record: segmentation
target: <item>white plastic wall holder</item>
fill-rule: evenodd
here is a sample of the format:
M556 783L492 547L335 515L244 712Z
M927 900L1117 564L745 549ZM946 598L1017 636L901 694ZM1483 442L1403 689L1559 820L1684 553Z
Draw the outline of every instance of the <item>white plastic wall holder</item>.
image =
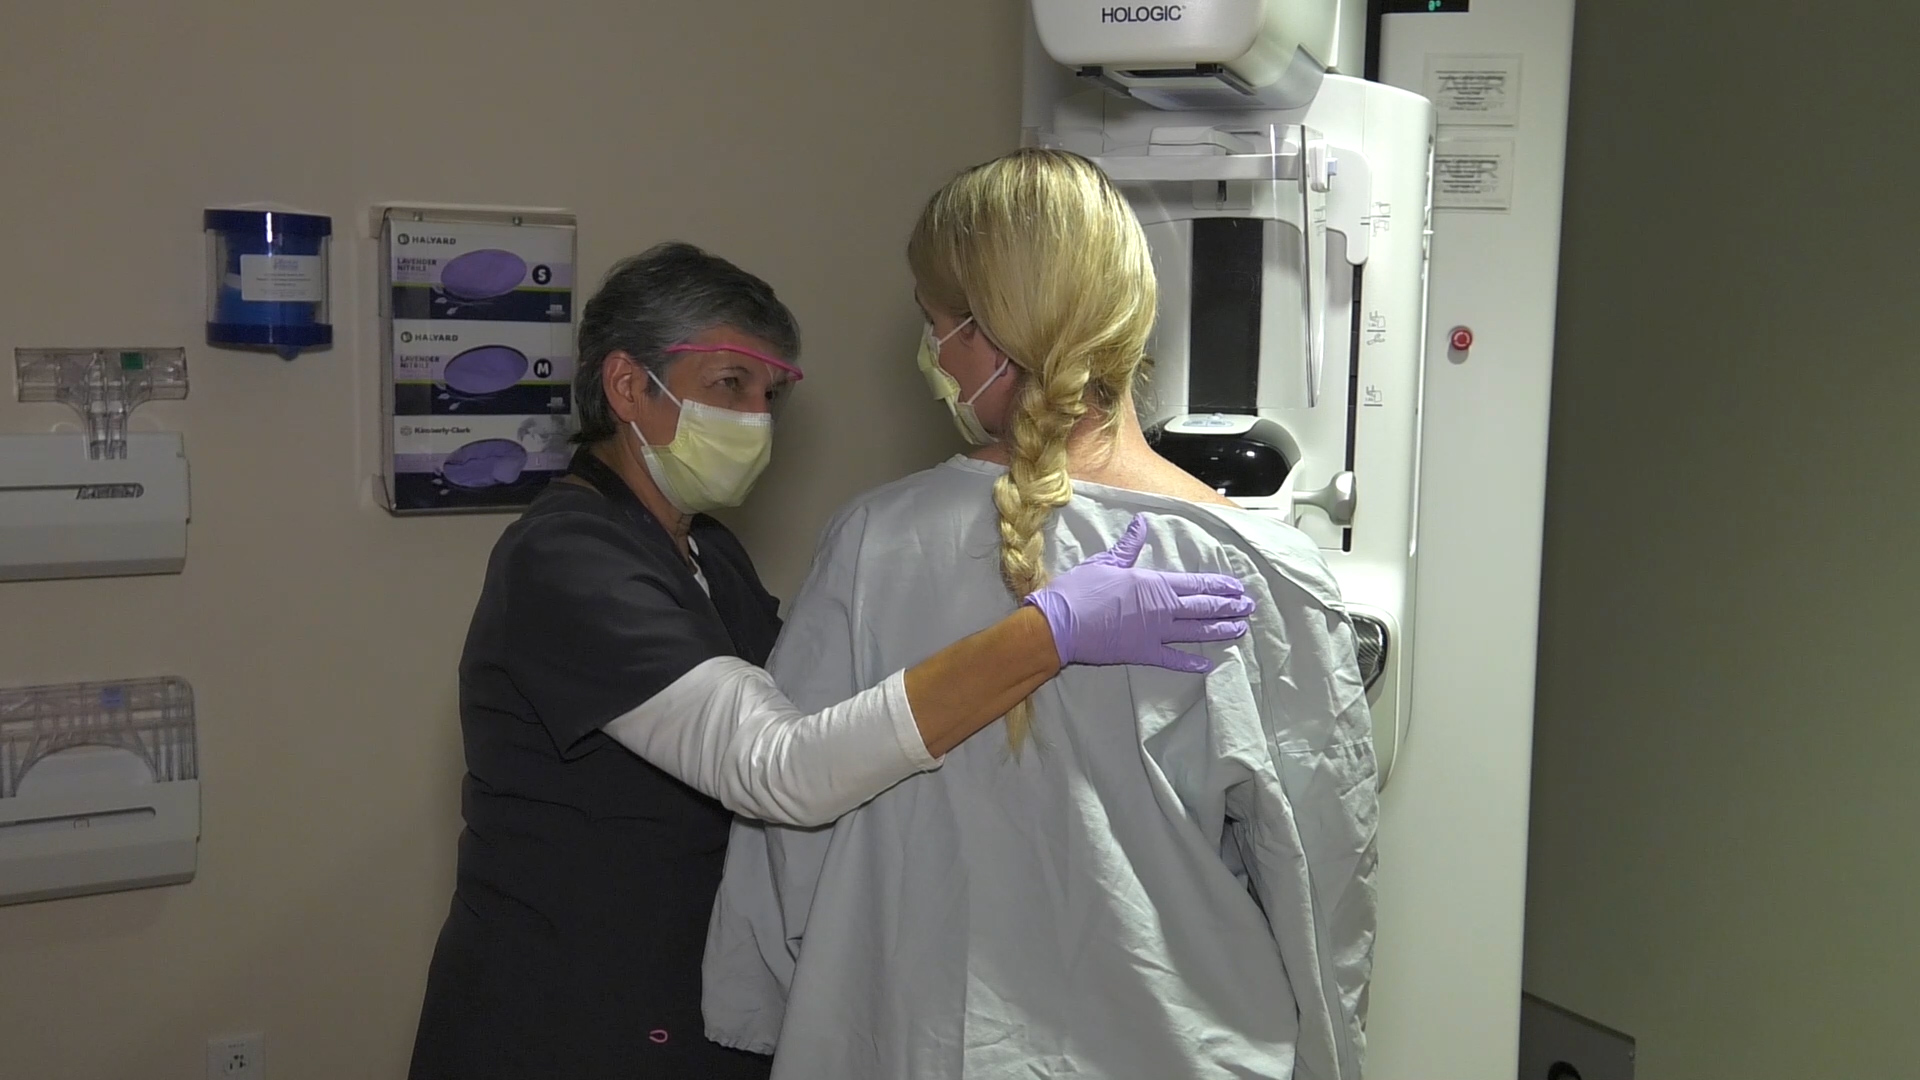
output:
M0 434L0 581L176 573L185 567L190 482L183 440L178 433L128 432L130 412L149 400L181 400L189 392L184 351L177 348L56 348L16 350L17 398L23 402L65 403L79 415L84 433Z
M150 400L180 400L187 397L189 385L184 349L178 348L24 348L15 350L17 398L21 403L62 402L73 408L86 426L89 459L127 457L127 418L136 407Z
M0 689L0 905L181 883L195 875L200 822L194 701L190 685L177 677Z

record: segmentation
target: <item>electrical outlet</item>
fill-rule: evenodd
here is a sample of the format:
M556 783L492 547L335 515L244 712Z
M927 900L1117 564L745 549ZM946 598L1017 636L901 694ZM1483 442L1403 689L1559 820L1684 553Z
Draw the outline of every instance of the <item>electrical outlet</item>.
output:
M207 1080L265 1080L264 1035L259 1033L210 1039L207 1045Z

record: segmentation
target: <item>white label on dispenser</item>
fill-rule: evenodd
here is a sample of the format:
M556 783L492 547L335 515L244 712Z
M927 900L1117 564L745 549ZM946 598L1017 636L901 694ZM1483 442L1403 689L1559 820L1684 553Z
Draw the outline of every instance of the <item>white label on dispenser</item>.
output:
M241 299L246 302L319 302L325 299L326 281L322 257L312 255L276 255L242 254L240 258Z

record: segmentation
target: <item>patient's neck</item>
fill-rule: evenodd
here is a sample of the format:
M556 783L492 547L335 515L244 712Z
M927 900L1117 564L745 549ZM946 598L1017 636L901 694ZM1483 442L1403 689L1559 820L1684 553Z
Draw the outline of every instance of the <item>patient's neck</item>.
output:
M1146 441L1130 397L1115 407L1120 419L1110 434L1104 427L1106 412L1092 409L1075 426L1068 439L1068 468L1071 476L1096 482L1091 474L1110 468L1115 464L1157 457ZM973 451L970 456L977 460L1010 466L1013 451L1007 442L997 442Z
M1110 430L1103 428L1104 415L1090 415L1077 424L1068 444L1069 473L1073 478L1096 483L1106 483L1105 477L1118 473L1124 473L1163 461L1148 444L1131 400L1121 402L1116 411L1116 421Z
M1072 480L1208 503L1230 505L1229 501L1157 454L1146 440L1130 395L1115 404L1117 420L1109 433L1103 426L1105 413L1090 413L1077 424L1068 441L1068 471ZM978 450L973 457L1005 466L1010 463L1010 450L1002 443Z

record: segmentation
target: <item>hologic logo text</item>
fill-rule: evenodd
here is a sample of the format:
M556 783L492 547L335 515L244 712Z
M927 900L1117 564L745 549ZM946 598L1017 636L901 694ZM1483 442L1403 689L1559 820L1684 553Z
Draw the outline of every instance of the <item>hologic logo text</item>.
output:
M1101 23L1157 23L1179 21L1184 13L1184 5L1168 5L1115 6L1101 8Z

